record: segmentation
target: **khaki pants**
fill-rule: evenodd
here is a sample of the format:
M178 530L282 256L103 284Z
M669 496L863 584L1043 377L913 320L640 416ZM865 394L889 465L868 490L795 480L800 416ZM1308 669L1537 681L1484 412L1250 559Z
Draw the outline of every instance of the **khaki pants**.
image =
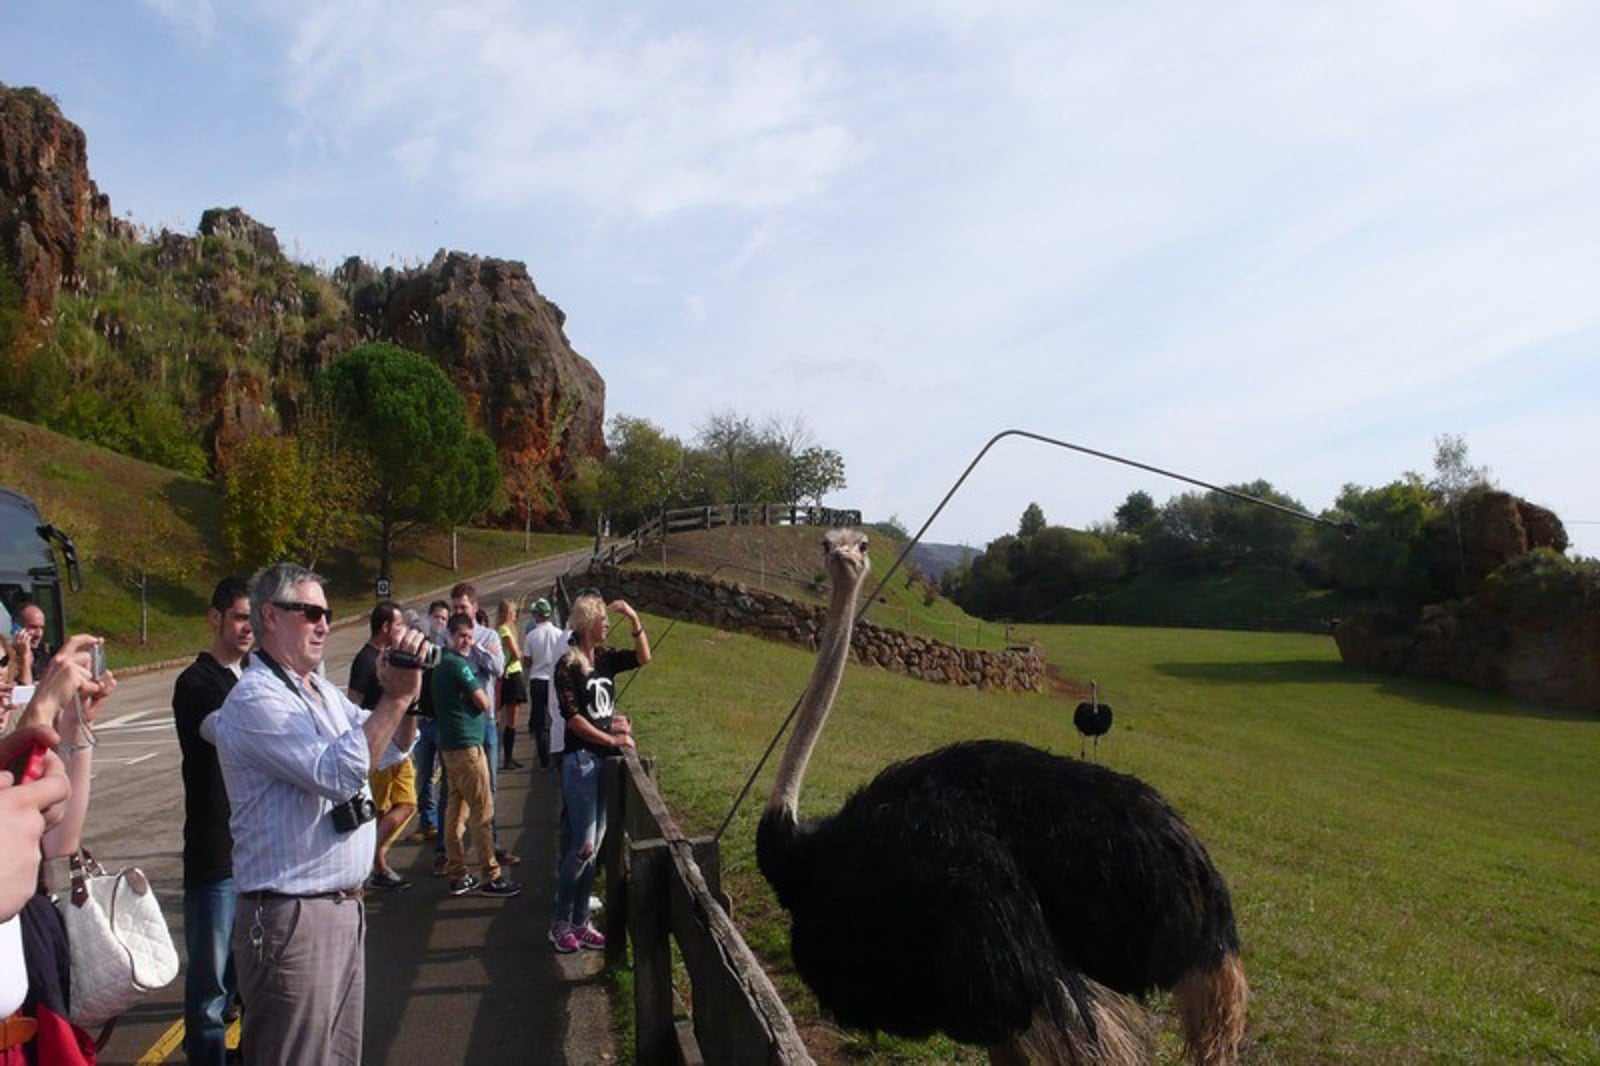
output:
M486 882L499 879L500 869L494 852L492 822L494 813L488 765L482 746L442 751L449 787L449 798L444 825L448 876L454 880L466 877L465 836L469 830L481 865L482 876Z

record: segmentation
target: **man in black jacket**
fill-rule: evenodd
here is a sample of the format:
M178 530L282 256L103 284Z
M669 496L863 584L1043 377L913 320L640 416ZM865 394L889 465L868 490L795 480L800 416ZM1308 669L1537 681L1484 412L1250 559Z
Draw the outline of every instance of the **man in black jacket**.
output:
M232 840L229 828L230 807L215 747L201 736L200 723L220 707L238 679L253 643L248 588L245 579L230 576L217 583L206 618L214 634L212 645L178 676L172 704L181 749L185 802L184 845L184 923L188 962L185 984L185 1051L190 1063L224 1063L225 1009L237 992L229 942L236 904L232 867Z

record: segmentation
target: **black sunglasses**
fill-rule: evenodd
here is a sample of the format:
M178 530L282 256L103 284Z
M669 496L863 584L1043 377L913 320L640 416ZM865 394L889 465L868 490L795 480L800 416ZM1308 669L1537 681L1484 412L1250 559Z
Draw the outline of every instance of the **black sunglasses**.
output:
M319 605L298 601L276 601L271 601L273 605L278 608L303 614L310 624L317 624L325 618L332 624L332 613L330 608Z

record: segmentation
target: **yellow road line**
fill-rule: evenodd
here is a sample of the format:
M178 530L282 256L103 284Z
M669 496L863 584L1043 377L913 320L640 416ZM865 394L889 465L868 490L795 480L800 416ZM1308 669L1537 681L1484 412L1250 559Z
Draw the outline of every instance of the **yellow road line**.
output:
M185 1033L184 1020L180 1017L137 1061L137 1066L159 1066L182 1044Z
M185 1023L180 1017L137 1061L137 1066L161 1066L173 1052L182 1045L185 1034ZM225 1047L235 1051L240 1045L241 1021L236 1017L228 1026L225 1032Z

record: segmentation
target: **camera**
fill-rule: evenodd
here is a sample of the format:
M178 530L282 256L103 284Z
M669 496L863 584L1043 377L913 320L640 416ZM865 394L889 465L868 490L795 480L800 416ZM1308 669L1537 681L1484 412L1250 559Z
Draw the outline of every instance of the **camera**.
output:
M424 642L417 652L410 652L394 647L385 650L385 659L390 665L408 669L433 669L440 660L441 649L435 644Z
M346 833L354 831L367 822L374 820L377 812L374 800L363 793L357 793L345 801L332 807L330 815L336 829L340 832Z
M104 644L96 644L90 647L90 675L92 680L100 680L105 673L107 668Z

